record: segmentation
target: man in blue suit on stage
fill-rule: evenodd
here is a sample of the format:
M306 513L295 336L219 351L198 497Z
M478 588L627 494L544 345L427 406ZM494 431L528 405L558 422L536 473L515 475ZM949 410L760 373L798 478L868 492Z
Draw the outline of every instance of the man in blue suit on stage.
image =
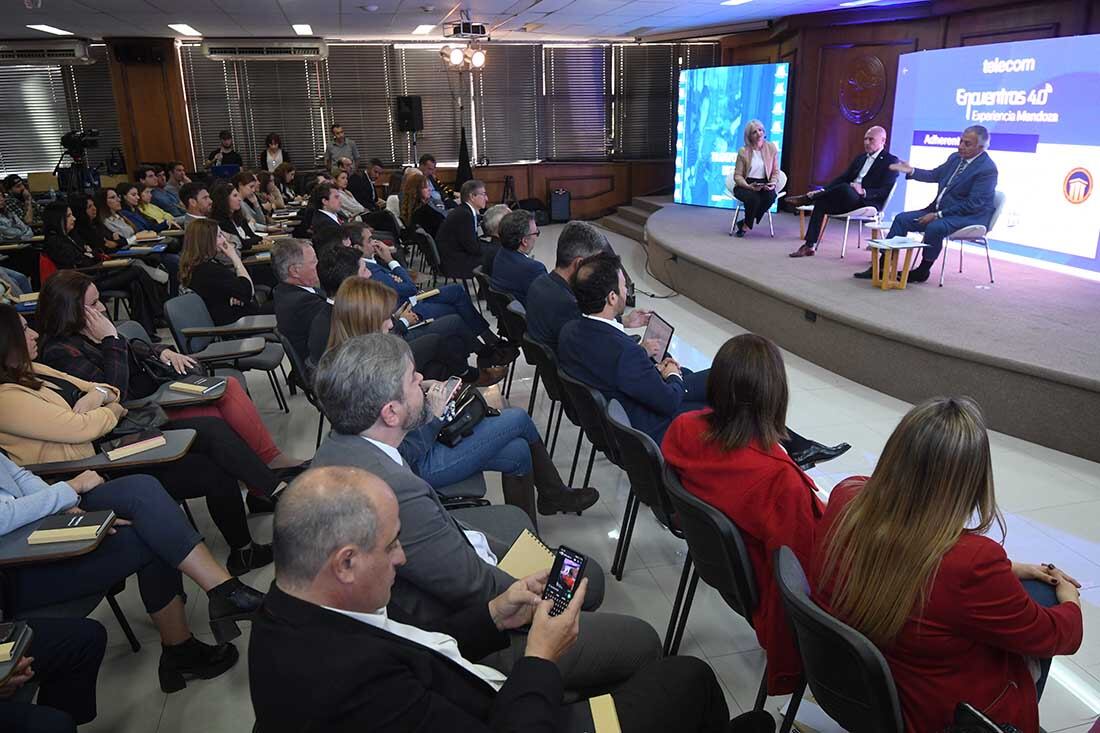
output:
M888 236L904 236L913 231L923 232L925 245L920 265L910 272L908 282L924 282L928 279L932 265L941 252L944 238L953 232L968 226L977 225L989 226L993 214L998 172L995 164L986 152L989 144L989 131L983 126L976 125L966 128L960 139L957 153L952 154L943 164L932 170L916 169L905 161L892 164L890 168L906 174L907 178L938 184L937 196L933 202L920 211L904 212L896 216ZM869 279L873 276L869 267L866 271L854 274L856 278Z
M692 373L667 356L654 363L645 348L629 337L617 319L626 309L626 287L619 257L607 252L588 258L578 268L572 285L582 315L563 326L559 335L558 356L562 371L598 390L609 400L616 399L623 405L633 427L650 435L659 445L666 429L677 414L704 407L708 370Z

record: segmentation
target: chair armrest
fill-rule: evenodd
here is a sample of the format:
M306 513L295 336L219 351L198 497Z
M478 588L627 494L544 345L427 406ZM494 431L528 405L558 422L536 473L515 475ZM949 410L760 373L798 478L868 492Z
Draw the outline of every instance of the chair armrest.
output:
M199 362L222 362L233 361L263 352L266 343L263 338L258 336L238 340L214 342L201 351L187 355Z
M183 335L187 337L216 336L239 336L271 332L276 330L277 323L275 315L257 315L243 317L232 323L222 326L200 327L191 327L182 329Z
M75 475L85 470L94 470L108 472L124 468L128 470L132 468L169 462L179 459L188 451L195 438L195 429L163 430L166 441L166 445L113 461L108 460L102 452L84 459L29 465L23 467L41 477L63 474Z

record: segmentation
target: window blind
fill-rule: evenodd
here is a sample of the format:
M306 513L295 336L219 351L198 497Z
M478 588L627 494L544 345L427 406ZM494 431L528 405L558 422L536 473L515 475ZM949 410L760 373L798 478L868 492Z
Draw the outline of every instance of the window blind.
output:
M61 66L29 66L0 66L0 170L3 174L53 171L63 151L60 141L61 136L71 129Z
M589 45L585 46L543 46L543 90L546 106L544 135L546 142L544 149L547 158L561 160L602 160L608 157L610 124L609 103L610 48L606 46Z
M473 134L470 115L471 95L469 75L450 71L436 48L398 48L394 47L394 87L399 95L419 95L422 99L424 130L417 134L417 154L432 153L440 162L457 160L461 127L466 126L468 142ZM395 131L395 149L402 162L415 163L409 135Z
M477 157L493 163L502 163L539 159L542 121L540 116L541 48L536 45L500 45L487 48L488 61L483 70L474 74L477 130Z
M378 157L388 164L398 159L395 144L396 128L391 73L392 63L389 46L352 44L342 45L330 44L327 70L330 93L327 127L336 124L341 124L347 137L356 142L364 163L372 157Z
M76 130L99 129L98 147L87 151L87 162L90 167L101 166L100 171L105 172L105 163L114 147L121 149L120 124L111 79L107 50L105 46L96 45L90 48L90 55L96 62L88 66L73 65L61 67L68 94L70 129ZM126 161L127 165L131 171L141 161Z
M646 44L642 45L619 45L613 47L615 93L614 97L615 157L623 159L658 158L672 156L675 135L673 126L676 70L676 44Z

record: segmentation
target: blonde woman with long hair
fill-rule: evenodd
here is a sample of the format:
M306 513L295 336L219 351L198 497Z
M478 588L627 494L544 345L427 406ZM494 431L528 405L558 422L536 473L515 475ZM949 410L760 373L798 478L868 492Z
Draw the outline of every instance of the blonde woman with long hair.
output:
M1001 543L985 534L996 525L1003 537L1004 523L996 504L988 436L980 408L969 398L935 398L910 410L889 438L872 476L847 479L834 489L820 529L811 575L815 599L830 613L868 637L885 654L897 687L907 731L939 731L951 725L957 703L968 702L999 724L1009 723L1028 733L1038 732L1038 702L1052 655L1075 653L1082 640L1082 619L1077 581L1052 564L1032 565L1010 562Z
M746 229L751 230L755 224L760 222L775 201L779 170L778 150L776 145L766 139L766 132L761 120L752 119L746 124L743 134L745 145L738 150L733 178L733 195L743 204L744 216L737 224L736 236L743 237Z

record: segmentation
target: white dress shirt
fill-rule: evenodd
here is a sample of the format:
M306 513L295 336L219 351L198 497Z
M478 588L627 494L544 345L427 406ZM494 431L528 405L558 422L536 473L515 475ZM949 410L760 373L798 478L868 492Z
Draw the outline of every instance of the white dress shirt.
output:
M479 531L463 529L463 531L479 558L491 565L496 566L498 561L491 549L485 534ZM365 436L360 437L379 448L385 454L399 465L404 466L404 461L397 448L390 445Z
M385 607L372 613L362 613L324 606L326 609L375 627L424 647L441 655L470 672L498 692L508 678L496 669L471 662L463 657L456 640L452 637L442 633L425 631L414 626L400 623L389 619ZM372 440L377 445L382 445Z
M760 150L753 149L749 168L747 178L765 179L768 178L766 171L765 164Z
M862 181L867 174L877 158L881 151L872 154L868 154L866 159L861 169L854 182L858 184L862 184Z
M592 314L582 314L582 317L587 318L610 325L625 334L625 328L619 321L612 319L608 319Z

